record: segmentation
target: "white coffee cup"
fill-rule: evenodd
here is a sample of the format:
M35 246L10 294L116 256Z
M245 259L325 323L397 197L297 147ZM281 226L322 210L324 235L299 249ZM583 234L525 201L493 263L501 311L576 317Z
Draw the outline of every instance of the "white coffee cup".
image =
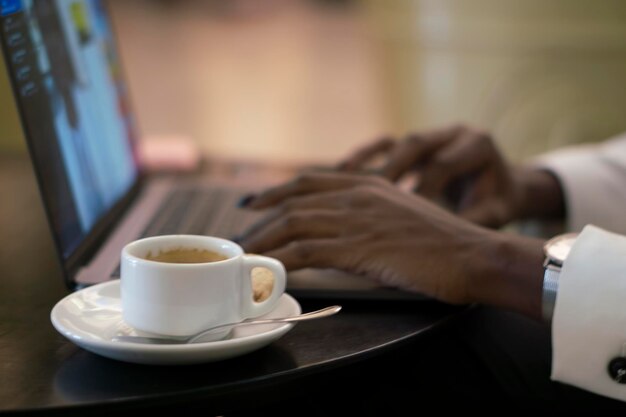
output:
M124 321L137 330L171 336L189 336L210 327L263 315L273 310L285 290L286 274L283 264L275 259L257 255L246 255L240 246L231 241L214 237L194 235L166 235L140 239L126 245L121 252L121 298ZM193 263L176 263L151 260L147 258L182 249L206 250L223 255L226 259L217 261ZM255 267L267 268L273 273L274 282L271 294L265 300L258 302L254 301L251 274Z

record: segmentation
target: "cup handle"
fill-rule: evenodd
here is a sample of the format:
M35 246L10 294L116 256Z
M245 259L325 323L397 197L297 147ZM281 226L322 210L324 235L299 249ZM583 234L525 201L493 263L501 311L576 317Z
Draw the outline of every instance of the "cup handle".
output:
M286 271L283 264L278 260L260 255L243 255L244 266L243 271L248 284L244 284L249 288L249 298L250 302L243 304L243 317L248 318L257 317L268 313L273 310L276 305L278 300L284 292L286 287ZM271 295L261 302L257 302L253 299L252 282L252 270L257 267L261 267L266 268L272 272L274 279Z

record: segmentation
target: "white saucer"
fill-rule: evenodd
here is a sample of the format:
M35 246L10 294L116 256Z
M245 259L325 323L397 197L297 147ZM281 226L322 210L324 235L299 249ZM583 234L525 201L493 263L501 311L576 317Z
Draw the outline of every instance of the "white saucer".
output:
M73 293L60 300L51 311L51 321L57 330L75 344L94 353L110 358L122 361L146 364L173 365L178 364L190 364L216 361L230 358L248 353L263 347L280 338L293 327L294 323L247 326L234 328L229 339L210 342L184 345L153 345L128 342L112 341L113 337L120 334L144 334L131 328L122 320L119 279L92 286ZM269 318L301 314L301 307L293 297L285 293L279 300L276 309L262 317Z

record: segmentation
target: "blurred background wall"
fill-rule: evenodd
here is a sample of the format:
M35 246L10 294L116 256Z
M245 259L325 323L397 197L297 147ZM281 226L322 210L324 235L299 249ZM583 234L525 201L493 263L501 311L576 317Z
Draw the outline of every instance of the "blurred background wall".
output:
M570 143L602 140L626 129L626 2L614 0L398 0L390 2L369 0L367 6L383 51L387 54L387 86L392 96L394 125L403 130L425 128L457 121L472 123L490 130L511 158L519 159Z
M567 143L602 140L626 129L626 2L619 0L143 0L110 0L143 136L148 140L172 136L190 138L208 155L272 161L335 161L358 145L387 133L400 137L410 131L427 129L461 121L492 131L508 156L516 161Z

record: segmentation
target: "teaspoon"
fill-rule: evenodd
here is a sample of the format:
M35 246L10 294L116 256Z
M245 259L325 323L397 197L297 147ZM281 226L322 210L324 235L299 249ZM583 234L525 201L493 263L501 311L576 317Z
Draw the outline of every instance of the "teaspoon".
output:
M205 336L216 331L239 326L265 324L292 322L302 321L321 318L333 315L339 312L342 307L338 305L334 305L318 310L294 316L280 318L260 319L247 319L240 322L224 324L207 329L197 334L187 337L178 337L156 336L151 337L145 336L117 335L111 341L142 343L153 344L185 344L196 343Z

